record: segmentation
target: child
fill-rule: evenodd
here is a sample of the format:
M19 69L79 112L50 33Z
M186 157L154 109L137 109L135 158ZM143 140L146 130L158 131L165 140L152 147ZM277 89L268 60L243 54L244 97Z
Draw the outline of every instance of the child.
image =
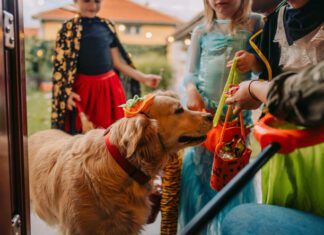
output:
M209 112L214 113L216 109L228 77L229 69L226 68L227 62L233 58L236 52L241 50L247 49L249 37L261 27L261 16L250 13L250 0L224 0L220 1L208 0L204 0L205 10L206 24L197 26L192 35L191 48L191 54L189 62L189 70L184 80L187 93L187 105L190 110L201 110L205 109ZM180 226L183 228L217 193L210 186L210 180L213 158L213 154L202 147L195 147L187 150L184 156L181 183L180 210ZM239 196L232 201L219 215L215 215L215 219L204 230L203 234L215 234L219 233L219 225L222 219L230 209L239 204L249 202L256 202L256 197L252 184L249 184ZM246 63L252 63L255 58L246 53L241 51L241 57L246 55L249 57L238 61L238 66L247 67ZM250 79L251 75L250 71L247 70L239 76L241 80ZM246 112L245 117L245 123L251 122L250 114Z
M323 23L324 19L323 11L324 3L322 0L287 0L288 4L281 4L276 11L268 16L263 32L259 37L260 48L271 66L273 76L277 76L283 72L297 72L310 66L313 66L324 60L324 27ZM324 216L324 191L321 186L324 175L323 167L324 163L324 143L307 148L299 149L288 155L276 155L262 170L262 198L264 203L278 205L297 209ZM281 117L285 116L289 120L292 116L294 112L298 113L298 118L302 117L302 113L297 112L298 108L306 112L310 108L307 102L299 102L296 97L304 97L313 91L312 87L305 83L305 89L308 89L308 93L303 94L295 88L296 83L290 82L290 86L286 87L286 91L289 95L284 101L280 101L282 106L287 106L291 105L296 106L293 111L285 110L285 114L280 114ZM256 86L262 86L263 83L253 82L240 84L240 88L235 97L236 100L235 105L239 107L245 102L249 102ZM315 120L321 115L316 112L311 112ZM263 70L260 78L267 78L266 73L268 71ZM278 84L268 91L271 94L273 90L278 89ZM277 112L272 107L268 107L275 113ZM319 72L317 78L320 79Z
M160 81L161 77L156 75L144 74L134 69L120 58L120 52L118 48L118 40L115 35L109 27L109 23L102 19L96 16L100 9L101 4L101 0L74 0L79 9L79 15L63 24L62 28L59 32L56 44L53 81L52 124L52 128L61 129L73 134L74 128L78 134L83 130L81 124L79 116L73 121L73 109L78 101L90 121L97 127L106 128L119 119L123 117L123 111L119 106L126 102L125 94L120 80L114 69L115 69L152 88L156 88Z

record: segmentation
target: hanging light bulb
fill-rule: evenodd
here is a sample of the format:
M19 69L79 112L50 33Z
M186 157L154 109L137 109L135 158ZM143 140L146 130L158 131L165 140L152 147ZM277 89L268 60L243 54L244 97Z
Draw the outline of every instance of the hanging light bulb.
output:
M175 40L176 39L172 36L169 36L167 39L167 40L169 43L173 43Z
M118 26L119 31L124 32L126 30L126 26L123 24L122 24Z
M145 36L147 39L151 39L153 36L154 35L150 32L147 32L145 35Z
M190 46L191 42L191 40L190 39L186 39L185 38L184 43L186 46Z

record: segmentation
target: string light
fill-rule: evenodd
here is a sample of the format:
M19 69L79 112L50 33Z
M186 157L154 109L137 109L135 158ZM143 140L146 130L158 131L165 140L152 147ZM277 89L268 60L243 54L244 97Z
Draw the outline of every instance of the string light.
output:
M119 31L124 32L126 30L126 26L122 24L118 26Z
M145 35L145 36L147 39L151 39L153 36L154 35L150 32L147 32Z
M172 36L169 36L167 39L167 40L169 43L173 43L175 40L176 39Z
M186 46L190 46L191 42L191 40L190 39L186 39L185 38L184 43Z

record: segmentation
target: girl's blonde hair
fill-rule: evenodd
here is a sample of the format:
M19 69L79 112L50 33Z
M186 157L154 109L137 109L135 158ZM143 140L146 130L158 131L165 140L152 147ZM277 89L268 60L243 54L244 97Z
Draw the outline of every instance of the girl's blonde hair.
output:
M235 31L236 28L244 26L248 23L249 19L249 15L251 11L251 0L241 0L241 3L239 8L234 14L232 18L231 27L231 31ZM210 29L212 28L214 20L218 18L217 17L216 12L212 8L209 3L208 0L204 0L205 16L205 17L207 21L207 28Z

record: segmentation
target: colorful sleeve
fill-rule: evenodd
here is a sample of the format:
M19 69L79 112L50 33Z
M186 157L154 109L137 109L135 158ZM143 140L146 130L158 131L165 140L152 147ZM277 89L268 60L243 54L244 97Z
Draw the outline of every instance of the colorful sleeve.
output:
M60 124L60 120L61 112L62 108L65 109L65 102L63 105L62 100L62 98L65 94L64 87L65 89L65 72L63 69L66 65L64 61L64 54L65 40L64 36L66 29L66 27L64 23L63 26L60 31L59 31L57 36L54 57L54 62L53 60L54 65L52 81L53 82L52 97L52 111L51 118L52 128L59 129L61 129Z
M186 74L184 78L184 83L185 87L188 83L192 82L193 84L197 84L200 67L201 47L201 37L203 29L201 28L204 26L197 26L194 30L191 37L191 42L189 50L189 54Z

